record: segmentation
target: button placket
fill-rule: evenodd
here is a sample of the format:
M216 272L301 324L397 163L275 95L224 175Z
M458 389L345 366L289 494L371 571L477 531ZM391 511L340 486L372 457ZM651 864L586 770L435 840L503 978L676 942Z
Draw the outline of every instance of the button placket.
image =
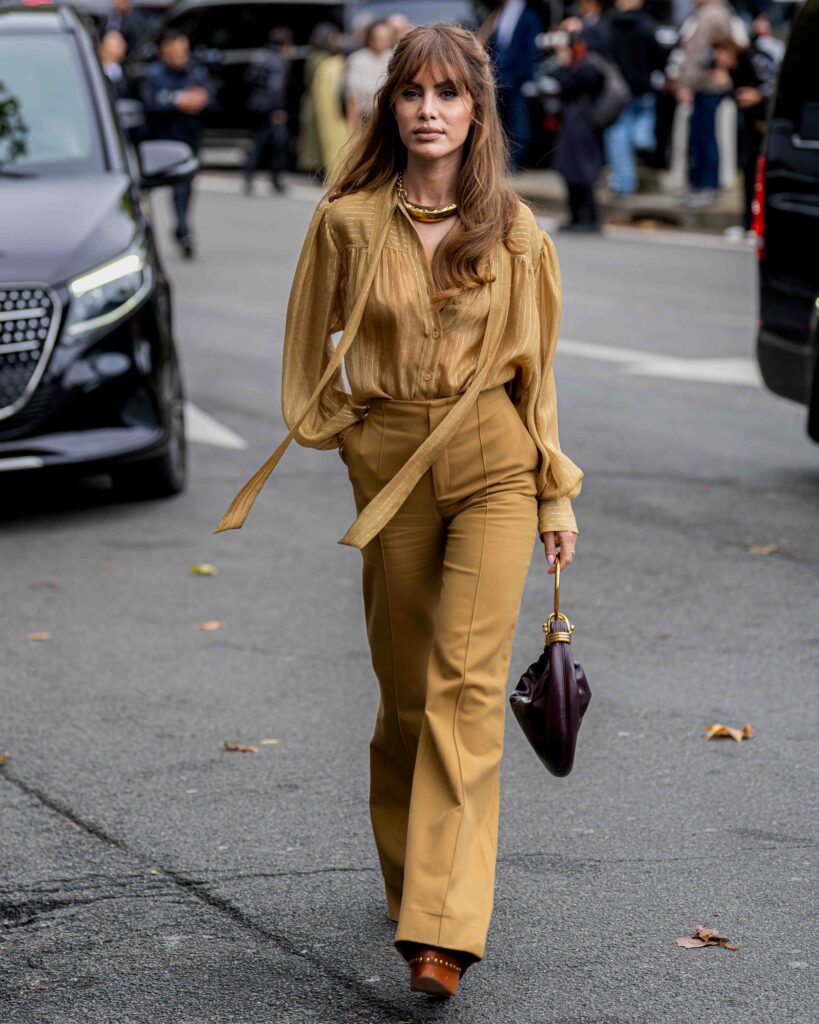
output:
M426 292L426 309L421 313L424 323L424 338L416 380L416 393L421 397L433 397L431 384L435 377L443 331L439 312L432 307L432 292L434 287L428 260L421 241L406 212L401 210L404 220L404 227L412 236L412 242L418 257L422 262L427 287Z

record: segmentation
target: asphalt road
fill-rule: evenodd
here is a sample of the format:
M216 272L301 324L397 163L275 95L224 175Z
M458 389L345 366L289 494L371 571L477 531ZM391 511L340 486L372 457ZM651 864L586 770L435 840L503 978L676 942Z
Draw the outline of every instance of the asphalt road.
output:
M751 252L707 239L655 239L621 233L598 240L556 236L565 284L564 340L556 362L562 446L587 474L576 508L581 533L576 561L563 578L562 608L577 625L574 648L594 691L570 778L547 776L508 714L496 899L486 958L466 975L458 999L443 1006L408 991L405 964L394 950L367 813L367 748L377 701L363 626L359 552L335 544L355 515L346 472L337 455L291 447L241 533L210 534L231 496L282 437L278 366L288 285L316 195L301 187L287 199L239 196L233 184L214 177L197 198L200 258L184 264L167 245L189 399L214 422L196 415L190 488L173 501L118 504L101 484L16 486L3 492L0 565L2 688L0 804L0 1017L4 1024L217 1024L459 1021L474 1024L640 1024L803 1022L815 1020L815 934L810 907L816 685L819 678L819 450L804 435L804 412L759 388L753 367L754 258ZM538 552L526 586L509 687L537 652L551 587ZM701 924L718 929L742 949L682 949L674 942ZM704 740L708 724L756 727L750 741ZM156 200L161 241L167 242L166 198ZM216 564L216 577L193 577L192 563ZM225 740L259 746L256 754L227 752ZM208 619L224 624L217 632L193 629ZM33 631L49 631L47 643L26 640Z

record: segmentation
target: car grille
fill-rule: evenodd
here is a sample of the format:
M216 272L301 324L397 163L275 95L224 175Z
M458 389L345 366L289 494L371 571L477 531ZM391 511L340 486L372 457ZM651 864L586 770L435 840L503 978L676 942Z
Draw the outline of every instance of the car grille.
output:
M24 285L6 286L0 285L0 420L10 417L27 402L34 391L44 371L52 347L59 319L59 302L46 287L39 285Z

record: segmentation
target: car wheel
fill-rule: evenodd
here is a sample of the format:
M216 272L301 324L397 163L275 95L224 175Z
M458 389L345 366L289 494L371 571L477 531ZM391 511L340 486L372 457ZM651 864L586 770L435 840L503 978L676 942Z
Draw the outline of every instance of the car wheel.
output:
M168 365L162 388L162 400L167 412L170 424L170 434L167 449L161 456L147 459L120 467L111 472L112 482L115 490L124 496L135 498L157 498L168 497L179 493L185 488L187 477L187 445L185 429L184 402L180 376L176 363Z

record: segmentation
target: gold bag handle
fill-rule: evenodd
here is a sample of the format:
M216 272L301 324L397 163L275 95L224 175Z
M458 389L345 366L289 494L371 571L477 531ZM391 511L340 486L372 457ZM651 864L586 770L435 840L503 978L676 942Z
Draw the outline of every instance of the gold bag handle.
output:
M571 624L566 616L559 611L560 586L560 566L559 557L555 558L554 610L542 626L547 644L558 643L571 643L571 635L575 627ZM555 620L565 622L565 628L554 631L551 630L551 623Z

